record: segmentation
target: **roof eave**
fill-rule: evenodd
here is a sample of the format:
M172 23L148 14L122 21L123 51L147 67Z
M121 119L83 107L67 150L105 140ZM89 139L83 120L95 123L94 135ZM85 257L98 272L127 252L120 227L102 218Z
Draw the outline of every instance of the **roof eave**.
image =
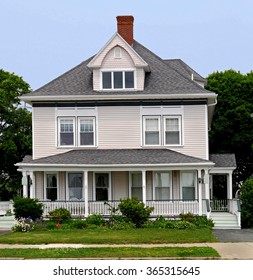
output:
M211 92L209 93L196 93L186 94L182 93L176 94L140 94L136 94L136 90L134 94L124 94L124 91L122 91L122 95L120 94L109 94L79 95L54 95L32 96L21 96L20 98L21 100L30 104L33 102L37 102L42 101L40 102L55 101L86 101L109 100L136 100L140 99L144 100L157 99L200 99L198 98L205 99L217 99L217 94Z

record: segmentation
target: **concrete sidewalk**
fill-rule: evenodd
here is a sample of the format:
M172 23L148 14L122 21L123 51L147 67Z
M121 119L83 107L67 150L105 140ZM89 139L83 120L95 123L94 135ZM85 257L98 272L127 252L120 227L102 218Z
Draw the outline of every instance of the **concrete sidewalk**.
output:
M0 244L0 249L6 249L37 248L41 249L58 248L94 248L101 247L99 248L106 247L140 247L144 248L161 247L192 247L196 246L201 247L210 247L216 250L219 254L221 256L220 259L235 260L253 260L253 242L243 242L235 243L229 242L231 243L196 243L174 244L117 244L113 245L109 244L108 245L104 244L53 244L29 245L25 245L19 244L15 245L7 244Z

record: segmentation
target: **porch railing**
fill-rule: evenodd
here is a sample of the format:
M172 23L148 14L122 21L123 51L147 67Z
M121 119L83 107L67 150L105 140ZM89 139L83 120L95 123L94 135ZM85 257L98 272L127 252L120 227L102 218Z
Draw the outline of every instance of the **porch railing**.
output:
M88 201L88 212L89 213L85 213L85 208L84 201L53 201L55 202L47 201L40 201L43 203L44 215L46 215L51 211L57 208L64 208L68 209L73 216L78 216L82 217L86 214L86 216L92 214L100 214L104 216L108 216L112 214L111 210L108 204L112 207L118 208L120 201L108 201L106 205L103 201ZM196 215L199 214L199 200L190 200L188 201L184 200L180 200L160 201L148 200L146 203L147 206L154 207L154 209L150 216L177 216L181 213L186 213L190 212ZM207 207L206 200L202 200L202 214L206 215L208 211Z
M11 210L12 213L13 211L13 202L11 201L0 201L0 215L5 215L7 210Z

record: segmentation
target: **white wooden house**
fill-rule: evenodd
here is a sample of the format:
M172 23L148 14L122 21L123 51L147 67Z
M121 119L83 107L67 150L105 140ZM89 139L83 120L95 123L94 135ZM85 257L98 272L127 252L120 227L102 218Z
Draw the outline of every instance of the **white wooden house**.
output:
M212 118L217 100L217 94L204 89L205 79L198 74L182 61L178 59L164 60L136 41L133 35L133 26L134 18L130 16L117 16L117 31L95 56L91 57L59 77L40 88L21 97L23 101L31 104L33 119L33 154L24 158L22 162L17 163L18 169L23 175L23 195L38 199L43 202L45 213L59 207L67 207L73 215L81 215L85 217L95 212L106 216L110 214L104 200L116 206L121 198L136 196L147 205L154 206L153 216L172 216L190 212L211 217L217 206L212 201L212 174L227 174L227 199L220 209L228 212L235 221L235 226L240 226L240 215L236 200L232 196L232 173L236 166L234 155L209 155L208 132L211 126ZM92 44L92 38L87 43Z

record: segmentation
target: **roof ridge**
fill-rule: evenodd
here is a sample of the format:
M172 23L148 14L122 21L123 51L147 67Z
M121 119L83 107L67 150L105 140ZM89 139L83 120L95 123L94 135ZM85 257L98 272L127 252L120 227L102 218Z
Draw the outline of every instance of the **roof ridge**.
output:
M154 56L167 67L171 70L177 73L181 77L188 82L189 82L195 86L202 90L205 90L207 92L212 92L207 90L195 82L190 78L189 78L184 75L179 71L176 69L175 69L166 63L165 60L160 57L144 46L140 43L138 41L134 40L134 42L133 49L136 43L138 45L147 51L152 55ZM152 70L151 68L151 72L152 74Z

